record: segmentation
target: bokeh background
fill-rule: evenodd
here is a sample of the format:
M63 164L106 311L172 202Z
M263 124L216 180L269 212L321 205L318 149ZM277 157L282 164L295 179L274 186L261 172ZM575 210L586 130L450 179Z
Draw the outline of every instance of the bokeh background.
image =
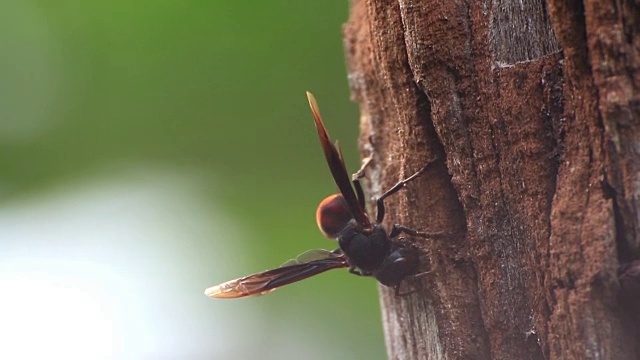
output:
M0 321L0 359L384 359L385 355L375 280L353 277L345 271L332 271L261 297L231 301L208 299L202 291L213 284L273 267L311 248L334 248L336 244L324 238L315 226L315 209L320 200L336 191L317 141L304 91L314 91L332 136L340 139L350 169L358 168L356 141L358 127L357 108L349 99L341 30L348 15L347 1L185 1L167 0L55 1L12 0L0 2Z

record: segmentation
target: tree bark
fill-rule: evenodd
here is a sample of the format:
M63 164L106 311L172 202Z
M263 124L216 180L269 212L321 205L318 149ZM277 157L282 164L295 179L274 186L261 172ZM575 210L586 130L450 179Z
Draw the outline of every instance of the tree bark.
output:
M409 239L422 251L425 274L406 281L414 293L396 298L391 290L381 287L380 292L388 356L392 359L640 359L639 315L640 262L640 234L638 208L640 197L640 3L629 0L539 1L472 1L352 0L350 18L345 27L345 43L351 91L361 110L361 147L366 157L372 147L375 161L368 175L370 192L377 195L437 156L434 166L397 196L389 198L387 224L399 223L423 231L443 231L457 234L445 239Z

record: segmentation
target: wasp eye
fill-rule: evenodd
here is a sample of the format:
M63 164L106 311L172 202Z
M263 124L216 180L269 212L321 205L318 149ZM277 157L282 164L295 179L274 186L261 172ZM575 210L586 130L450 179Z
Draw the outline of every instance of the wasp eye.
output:
M346 226L353 217L349 210L346 202L342 195L338 194L334 194L324 199L319 205L317 209L316 216L317 223L320 229L326 237L334 239L339 235L340 231L346 227Z

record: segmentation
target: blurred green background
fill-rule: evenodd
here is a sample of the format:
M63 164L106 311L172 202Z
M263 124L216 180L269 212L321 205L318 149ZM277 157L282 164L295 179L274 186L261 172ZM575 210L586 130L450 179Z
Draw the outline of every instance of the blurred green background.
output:
M0 2L0 289L0 343L0 359L384 359L385 355L375 280L351 276L345 271L332 271L261 297L232 301L207 299L202 290L216 283L277 266L309 248L333 249L337 244L322 237L315 224L315 207L324 197L336 191L319 146L305 96L305 89L315 93L332 137L340 140L351 170L358 168L357 144L358 110L349 100L341 29L348 16L348 2L278 1L263 2L183 1L9 1Z

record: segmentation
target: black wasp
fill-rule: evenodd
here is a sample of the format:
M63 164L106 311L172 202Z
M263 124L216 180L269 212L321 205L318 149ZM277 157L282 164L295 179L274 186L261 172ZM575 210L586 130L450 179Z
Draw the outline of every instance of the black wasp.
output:
M438 236L443 234L437 233L429 234L416 231L400 225L394 225L388 234L381 224L385 215L384 199L397 192L426 169L427 165L411 176L401 181L380 196L376 202L377 210L376 221L372 222L366 212L364 194L360 181L367 163L352 178L348 174L342 154L338 147L332 143L322 121L317 103L313 95L307 91L307 96L315 121L315 126L331 172L340 192L324 199L318 207L316 214L318 226L325 236L338 241L339 248L333 251L321 250L311 250L275 269L265 271L226 282L206 289L205 294L213 298L238 298L269 293L278 288L310 277L332 269L348 268L350 272L357 275L374 277L382 284L395 288L397 295L402 280L417 273L419 262L418 250L401 244L395 238L402 233L421 236Z

